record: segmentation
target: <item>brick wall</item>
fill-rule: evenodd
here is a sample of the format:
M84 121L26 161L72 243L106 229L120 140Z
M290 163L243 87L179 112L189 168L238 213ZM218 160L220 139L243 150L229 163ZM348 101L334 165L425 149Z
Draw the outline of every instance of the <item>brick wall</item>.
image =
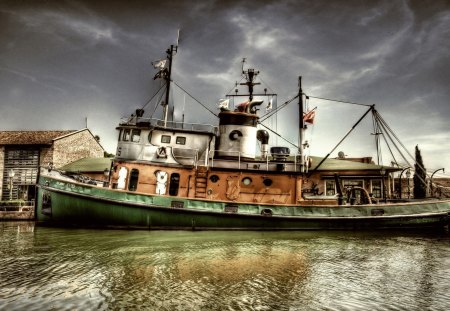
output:
M51 147L45 147L41 148L40 155L40 161L39 165L42 166L46 166L51 162L53 162L53 146Z
M0 146L0 202L2 199L2 193L1 189L3 188L3 183L4 165L4 147L2 146Z
M56 140L54 141L53 150L53 161L54 167L58 168L77 160L82 158L89 157L104 157L104 150L101 146L95 139L89 130L86 129Z

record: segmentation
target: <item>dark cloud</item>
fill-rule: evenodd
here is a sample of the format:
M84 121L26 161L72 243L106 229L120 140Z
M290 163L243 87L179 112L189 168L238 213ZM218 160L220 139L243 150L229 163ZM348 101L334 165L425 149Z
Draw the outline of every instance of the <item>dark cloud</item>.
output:
M212 110L216 109L216 101L227 93L240 78L241 60L247 58L247 66L259 68L264 83L279 94L278 103L295 96L298 76L303 76L304 91L311 95L375 104L410 149L419 144L429 167L450 166L448 137L450 109L448 102L450 78L450 6L447 1L293 1L126 1L5 1L0 2L0 120L3 129L76 129L84 126L86 116L90 128L98 134L109 151L114 151L115 125L119 118L144 105L159 87L159 82L153 80L154 71L150 62L165 57L165 49L176 41L177 33L181 28L179 51L175 59L174 80ZM317 124L310 129L313 154L326 154L366 108L311 100L310 104L318 107ZM292 104L279 117L276 129L296 142L295 120L297 106ZM213 116L187 96L186 101L175 85L174 94L182 98L186 111L197 111L189 117L191 121L215 121ZM356 143L342 146L348 155L363 156L370 152L364 147L371 134L354 134Z

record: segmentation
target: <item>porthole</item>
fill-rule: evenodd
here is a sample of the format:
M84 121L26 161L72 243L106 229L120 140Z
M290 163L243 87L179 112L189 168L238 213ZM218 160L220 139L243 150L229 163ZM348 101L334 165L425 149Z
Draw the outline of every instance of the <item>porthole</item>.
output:
M242 179L242 181L243 185L248 186L252 183L252 179L250 177L246 177Z
M267 178L266 177L263 181L263 184L268 187L272 185L273 181L271 179Z
M219 176L215 175L211 175L213 176L209 176L211 177L209 178L211 182L215 183L219 180Z

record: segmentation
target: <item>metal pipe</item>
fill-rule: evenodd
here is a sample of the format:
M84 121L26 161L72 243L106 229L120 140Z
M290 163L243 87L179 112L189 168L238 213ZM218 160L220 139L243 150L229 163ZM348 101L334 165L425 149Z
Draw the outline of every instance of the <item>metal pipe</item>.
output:
M435 170L432 174L430 178L430 196L434 195L433 194L433 177L435 173L441 170L442 170L444 174L445 172L445 168L442 168Z

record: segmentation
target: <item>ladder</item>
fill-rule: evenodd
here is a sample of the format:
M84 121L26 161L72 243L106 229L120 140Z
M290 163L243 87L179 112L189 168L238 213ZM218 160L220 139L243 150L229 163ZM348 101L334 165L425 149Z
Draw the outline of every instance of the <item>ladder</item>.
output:
M196 171L195 178L195 197L198 198L206 198L207 185L208 173L208 167L206 166L198 166Z

